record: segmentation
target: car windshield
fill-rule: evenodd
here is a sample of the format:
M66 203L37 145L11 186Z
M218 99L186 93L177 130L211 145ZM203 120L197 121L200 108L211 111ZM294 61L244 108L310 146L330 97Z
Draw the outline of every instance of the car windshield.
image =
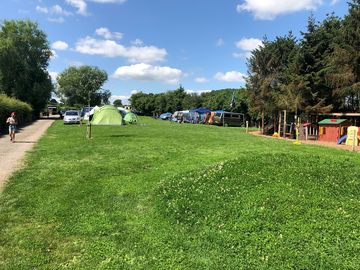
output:
M92 107L85 107L84 109L83 107L83 112L86 113L91 111Z
M70 116L78 116L78 112L74 111L69 111L65 113L65 115Z

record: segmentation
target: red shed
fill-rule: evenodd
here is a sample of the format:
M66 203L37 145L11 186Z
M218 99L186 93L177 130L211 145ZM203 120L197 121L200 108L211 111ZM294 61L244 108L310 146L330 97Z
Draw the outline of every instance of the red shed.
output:
M318 123L319 125L319 135L318 140L320 141L337 142L337 140L341 137L346 134L347 130L347 127L351 126L351 122L346 119L324 119Z

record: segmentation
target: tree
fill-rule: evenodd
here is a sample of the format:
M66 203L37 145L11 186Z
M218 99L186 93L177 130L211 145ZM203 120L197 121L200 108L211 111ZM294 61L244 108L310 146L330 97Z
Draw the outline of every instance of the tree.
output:
M110 91L106 90L101 90L102 85L107 81L108 77L106 71L101 70L97 67L94 67L85 65L80 67L70 67L63 71L57 78L58 87L57 88L57 95L64 99L65 103L70 106L79 105L84 106L90 104L91 106L104 104L108 103L108 100L111 95Z
M296 64L299 68L298 73L306 87L303 92L303 97L306 103L305 112L308 113L317 113L330 111L333 107L333 98L332 87L330 87L326 80L326 75L328 72L326 61L332 54L334 49L334 40L338 37L341 26L340 19L333 15L329 15L322 23L316 23L313 17L310 17L308 21L307 32L302 33L303 37L301 42L298 56L296 60Z
M7 95L29 103L33 108L34 115L38 116L40 111L44 108L51 96L53 86L49 75L47 69L51 55L52 54L50 49L46 34L42 31L38 29L38 25L32 21L26 20L21 20L17 21L11 20L6 20L1 24L0 35L0 88Z
M113 105L116 107L122 107L123 105L121 100L120 99L116 99L115 101L114 99Z
M140 113L145 115L149 115L149 116L153 115L155 108L155 95L153 94L148 94L140 92L131 95L130 100L132 107Z
M328 58L328 72L326 77L329 85L334 89L333 96L341 110L357 112L360 110L360 50L359 52L360 44L360 0L353 0L349 5L349 14L345 16L341 29L335 44L333 53Z

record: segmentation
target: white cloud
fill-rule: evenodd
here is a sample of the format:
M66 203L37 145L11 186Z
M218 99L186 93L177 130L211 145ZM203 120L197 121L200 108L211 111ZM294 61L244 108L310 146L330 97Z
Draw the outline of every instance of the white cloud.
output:
M129 102L130 96L118 95L112 95L109 99L110 103L112 104L115 100L119 100L119 99L121 100L123 105L127 105L131 102Z
M207 83L208 81L208 79L204 77L197 77L196 79L195 77L195 82L200 83Z
M139 39L136 39L130 43L135 46L139 46L143 45L143 41Z
M60 15L68 16L72 15L72 13L65 10L60 6L58 5L53 5L55 6L51 7L50 12L51 14L55 14Z
M138 90L132 90L131 93L131 95L136 94L142 92Z
M113 75L115 78L119 78L125 80L153 81L171 84L177 84L182 76L183 74L181 70L169 67L155 66L147 64L141 63L142 64L137 64L129 66L123 66L118 68Z
M51 54L51 59L55 59L59 57L58 56L55 50L51 50L52 56Z
M236 47L244 51L249 51L249 52L263 45L263 43L260 39L254 38L243 38L237 42L236 43Z
M115 95L111 96L111 99L114 100L121 99L119 100L127 99L130 97L128 96L118 95Z
M212 90L188 90L190 89L184 91L188 94L192 94L201 95L202 93L206 93L214 91Z
M231 71L224 73L220 72L216 73L214 77L216 80L230 82L245 82L246 75L243 74L237 71Z
M76 44L76 51L84 54L97 55L101 55L109 57L123 57L127 58L129 62L134 63L151 63L164 61L167 54L166 50L158 48L154 46L149 46L137 47L133 46L129 47L126 47L112 40L98 40L91 37L87 37L79 40Z
M56 23L64 23L65 21L65 20L61 15L60 17L54 18L47 18L48 21Z
M119 32L111 32L108 28L102 27L95 30L95 32L96 34L105 38L106 39L112 40L117 39L121 39L123 36L123 34Z
M48 72L53 82L56 82L58 74L58 72L48 71L50 72Z
M223 39L221 38L219 38L216 43L217 48L218 47L222 47L225 43Z
M332 0L331 3L331 5L334 5L340 1L338 0Z
M51 47L54 49L59 50L64 50L68 49L68 44L65 42L61 41L57 41L53 43L52 43Z
M250 58L251 56L251 51L263 45L263 43L260 39L254 38L242 38L242 39L238 41L235 43L236 47L242 50L242 52L239 52L233 53L233 57L243 59Z
M60 5L55 5L51 7L44 7L36 6L36 11L40 13L43 13L53 15L57 15L68 16L72 15L72 13L63 9Z
M133 46L126 48L126 52L125 57L132 63L141 63L139 62L146 63L161 62L165 60L167 53L165 49L161 49L154 46L146 46L142 47Z
M256 19L269 20L275 19L278 15L291 13L300 11L305 10L314 10L322 4L323 0L266 0L268 1L260 0L245 0L243 4L237 5L237 11L241 12L245 11L253 13Z
M66 63L70 66L72 66L79 67L84 65L84 63L80 61L74 60L66 60Z
M77 8L77 13L81 15L88 15L87 10L87 5L85 1L86 0L65 0L65 2L74 7Z
M41 13L45 13L45 14L49 13L49 11L47 7L44 7L36 6L36 11Z

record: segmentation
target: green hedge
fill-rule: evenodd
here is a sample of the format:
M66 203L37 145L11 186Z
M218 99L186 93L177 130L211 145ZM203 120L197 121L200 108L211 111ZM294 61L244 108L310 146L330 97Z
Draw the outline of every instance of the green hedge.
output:
M33 111L32 107L28 104L19 100L3 95L0 94L0 134L8 133L7 132L7 128L6 119L10 116L11 112L16 112L16 116L18 121L18 124L21 125L31 121L32 119L32 111Z

